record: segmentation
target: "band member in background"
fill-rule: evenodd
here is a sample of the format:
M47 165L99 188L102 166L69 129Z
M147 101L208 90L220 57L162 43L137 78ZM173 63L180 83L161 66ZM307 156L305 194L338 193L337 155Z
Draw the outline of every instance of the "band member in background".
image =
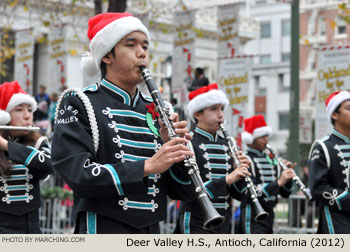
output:
M233 161L229 154L228 146L225 139L218 134L220 128L220 124L224 122L224 109L229 103L224 93L218 89L218 85L214 83L189 93L188 114L192 121L196 123L192 143L194 147L197 162L202 179L206 187L207 192L219 214L225 217L225 221L223 225L217 229L208 231L203 229L203 219L197 199L189 201L182 201L180 207L180 212L175 233L195 234L196 233L231 233L232 201L231 197L237 198L243 188L243 183L237 183L244 177L251 174L247 171L249 163L246 157L241 152L239 157L242 164L238 167L234 167Z
M52 171L50 156L50 151L46 137L41 137L38 132L34 132L23 130L18 130L0 129L0 234L34 234L41 233L39 222L39 209L41 205L40 198L40 187L39 182L48 176ZM17 81L12 82L7 82L0 85L0 126L10 126L29 127L33 125L33 112L37 109L37 104L34 98L25 93Z
M313 199L318 203L320 209L319 214L319 220L318 233L343 234L345 233L350 234L350 197L349 193L350 181L350 111L350 93L347 91L339 91L330 95L326 100L326 113L328 121L332 124L334 128L331 134L315 142L310 152L309 169L309 185Z
M85 56L82 61L83 74L91 77L102 76L99 82L86 88L84 93L65 91L66 95L58 104L58 112L53 139L53 165L78 198L75 202L77 212L75 232L92 234L97 233L160 233L159 222L166 219L167 195L176 199L185 199L192 196L186 189L192 192L190 180L182 161L193 154L185 145L191 137L187 130L185 121L178 122L178 115L174 112L170 117L176 132L181 136L170 140L164 126L160 127L158 120L158 115L151 98L138 90L137 85L142 82L140 67L148 64L148 48L150 41L149 31L140 20L128 13L102 13L89 19L88 32L91 53Z
M245 234L252 234L257 233L264 234L273 233L273 229L274 213L273 209L277 203L277 196L280 195L286 198L291 194L293 184L291 180L294 175L294 168L296 163L292 164L292 162L284 161L288 168L287 170L282 171L276 160L264 152L266 146L272 133L272 128L266 124L263 115L256 115L244 120L244 130L242 134L242 141L247 144L247 155L251 162L250 171L252 175L252 180L257 187L258 199L264 209L270 216L260 221L256 221L254 217L256 213L250 202L248 197L242 198L240 224L241 232Z

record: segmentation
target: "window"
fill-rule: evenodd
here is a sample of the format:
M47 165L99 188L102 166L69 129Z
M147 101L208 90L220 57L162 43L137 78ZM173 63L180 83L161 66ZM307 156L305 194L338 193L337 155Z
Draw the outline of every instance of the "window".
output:
M284 130L289 129L289 114L286 112L280 112L279 115L279 130Z
M261 26L261 38L270 38L271 36L271 24L269 23L262 23Z
M291 32L291 23L289 19L287 20L282 20L282 37L286 37L290 36Z
M254 80L255 90L256 91L255 95L257 96L261 96L266 95L267 91L266 88L261 88L260 85L260 76L254 76Z
M346 32L346 23L343 19L339 17L337 20L337 25L336 34L338 35L347 33Z
M325 17L321 16L319 16L318 21L318 35L325 35L326 33Z
M290 62L290 53L282 53L281 57L281 61L284 62Z
M269 55L262 55L260 58L260 64L267 64L271 63L271 56Z
M280 93L289 92L289 87L285 86L285 75L283 74L278 74L278 78L279 90Z

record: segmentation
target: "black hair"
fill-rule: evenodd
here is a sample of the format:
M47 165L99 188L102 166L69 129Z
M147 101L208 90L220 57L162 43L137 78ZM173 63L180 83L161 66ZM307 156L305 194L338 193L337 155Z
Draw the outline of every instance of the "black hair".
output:
M341 104L339 104L335 110L334 110L332 114L335 112L335 113L339 113L339 111ZM335 122L333 118L331 116L331 122L333 126L335 126Z
M106 64L101 60L100 68L101 70L101 78L104 78L106 74ZM114 48L116 47L113 47L110 52L106 54L106 55L110 53L112 53L112 56L115 57L115 55Z
M204 69L199 67L198 67L194 70L199 74L204 74Z

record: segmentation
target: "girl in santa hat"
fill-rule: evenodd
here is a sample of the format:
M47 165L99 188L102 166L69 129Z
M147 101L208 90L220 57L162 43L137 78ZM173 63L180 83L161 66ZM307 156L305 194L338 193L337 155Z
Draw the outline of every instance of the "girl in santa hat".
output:
M0 130L0 233L4 234L15 233L21 234L32 233L41 233L39 225L40 191L39 181L47 177L52 171L49 145L46 137L41 137L38 133L25 130L5 130ZM18 82L14 82L0 84L0 125L27 127L32 126L33 120L33 113L36 109L37 105L34 99L22 90Z

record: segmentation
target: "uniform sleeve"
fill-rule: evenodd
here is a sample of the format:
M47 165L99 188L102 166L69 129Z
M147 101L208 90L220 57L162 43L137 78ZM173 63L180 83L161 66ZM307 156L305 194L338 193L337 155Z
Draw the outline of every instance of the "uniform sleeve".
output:
M212 199L215 199L219 197L220 196L226 196L228 193L228 187L225 180L225 177L221 177L223 178L209 180L205 182L204 181L205 188L209 197Z
M322 204L327 205L331 208L335 208L339 210L343 210L350 211L350 196L348 192L342 189L331 186L329 182L330 171L327 165L325 154L320 144L316 144L311 153L311 157L309 161L310 166L309 170L309 185L312 196L316 201Z
M53 137L52 148L52 158L53 166L66 182L78 196L87 198L100 197L108 197L117 194L121 196L127 194L143 194L147 192L147 178L144 178L144 161L104 164L98 163L94 147L90 126L84 106L78 97L74 96L69 96L64 98L60 106ZM104 141L100 139L100 145Z
M280 187L280 191L279 194L284 198L288 198L292 192L293 188L293 181L291 180L287 182L284 186Z
M196 198L196 194L193 187L192 183L188 174L188 169L184 166L184 162L180 162L175 164L166 172L169 173L167 186L168 188L168 196L172 199L179 200L190 201Z
M43 142L38 149L31 146L26 146L19 143L8 141L8 153L9 159L16 163L20 164L24 164L30 171L34 178L39 179L43 179L53 172L53 168L51 162L51 156L50 149L47 142Z

